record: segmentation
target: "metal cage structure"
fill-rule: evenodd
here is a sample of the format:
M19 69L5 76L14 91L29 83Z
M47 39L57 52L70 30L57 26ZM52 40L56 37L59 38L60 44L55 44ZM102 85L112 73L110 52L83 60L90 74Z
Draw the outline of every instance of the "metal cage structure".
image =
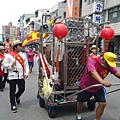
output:
M71 18L66 18L65 20L61 21L59 21L63 23L67 26L68 30L68 35L62 41L58 41L51 32L45 32L50 35L49 36L46 40L43 40L42 37L43 33L46 33L42 30L40 33L41 36L40 41L40 49L41 59L42 61L43 49L43 44L47 44L47 50L46 59L49 64L51 67L51 71L50 82L47 76L47 75L43 64L40 61L39 67L38 86L38 90L39 102L41 107L44 107L46 101L49 107L48 114L52 119L55 115L55 111L54 107L61 104L68 103L76 102L76 96L69 97L69 95L76 93L78 90L78 84L84 72L87 62L89 54L89 45L92 44L97 44L98 37L101 30L101 28L97 25L93 23L89 20L88 19L80 18L77 20L73 17ZM57 88L55 83L56 81L55 79L56 59L58 47L60 44L60 50L61 54L59 57L59 67L58 80L60 84L59 89L55 89ZM45 98L44 91L43 93L42 89L44 86L43 82L45 77L47 84L51 87L52 91L47 99ZM53 26L58 23L54 21L54 24Z

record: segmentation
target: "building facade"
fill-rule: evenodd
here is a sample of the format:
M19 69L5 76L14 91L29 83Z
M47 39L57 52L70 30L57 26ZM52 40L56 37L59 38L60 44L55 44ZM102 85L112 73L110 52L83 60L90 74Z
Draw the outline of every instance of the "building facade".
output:
M30 18L31 16L34 17L34 13L24 14L20 16L19 20L18 20L18 23L17 23L17 29L18 31L17 32L19 35L17 35L21 41L24 40L26 37L27 36L27 33L26 33L26 28L28 28L26 26L28 26L27 24L29 24L25 21ZM19 36L20 35L20 36Z
M111 21L110 22L110 24L104 24L104 27L108 25L112 27L114 29L115 33L115 34L114 38L110 40L109 45L108 51L110 51L116 53L119 57L120 53L120 40L119 42L120 38L120 1L118 0L114 0L114 3L113 0L83 0L82 3L82 17L89 16L90 16L90 17L93 22L97 22L99 24L103 22ZM98 8L96 9L101 11L97 12L95 11L96 7ZM99 16L94 16L97 15ZM97 3L97 6L96 5ZM97 18L94 18L95 17Z
M58 20L62 20L66 18L66 1L62 1L64 2L59 2L55 5L49 9L49 11L52 19L53 18L57 17L61 16L62 17Z
M34 30L39 31L41 27L42 23L42 18L43 14L49 14L49 10L47 9L39 9L35 11L35 15L34 26ZM43 19L43 24L49 21L46 21L49 19L45 19L45 16Z
M24 21L26 22L24 28L24 34L25 36L29 35L33 30L34 32L34 24L35 16L32 16L28 18Z
M3 34L5 38L9 38L11 40L16 39L16 26L13 26L11 21L10 23L9 21L8 25L2 26L2 34Z

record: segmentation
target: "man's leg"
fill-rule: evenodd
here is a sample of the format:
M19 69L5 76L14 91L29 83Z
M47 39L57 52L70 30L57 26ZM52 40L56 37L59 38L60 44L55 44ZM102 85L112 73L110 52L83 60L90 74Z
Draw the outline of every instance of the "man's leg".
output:
M106 104L106 102L98 102L98 106L96 110L96 120L100 120L101 117L104 111Z
M83 106L83 102L77 102L77 113L80 114L82 110Z
M11 80L9 81L10 89L10 100L11 106L16 106L15 99L16 86L16 80Z
M89 92L82 91L84 92L80 92L77 97L77 116L76 120L82 120L81 116L81 112L83 107L83 103L86 101L89 101L91 96L93 95ZM82 90L80 87L79 90Z
M23 79L19 79L18 81L17 79L18 91L16 94L16 100L19 99L17 102L19 105L20 101L20 97L23 93L25 90L25 80Z
M0 91L3 92L3 82L2 79L3 81L3 76L0 76Z
M3 84L3 88L5 88L5 85L8 77L8 73L4 73L4 77Z
M96 120L100 120L101 117L104 111L106 104L105 94L103 88L101 88L101 89L95 92L94 95L95 99L98 103L98 106L96 110L96 114L95 118Z
M31 74L31 62L28 62L29 67L29 71Z
M82 120L81 114L83 106L83 102L77 102L77 115L76 120Z
M31 62L31 73L32 71L32 70L34 66L34 62Z

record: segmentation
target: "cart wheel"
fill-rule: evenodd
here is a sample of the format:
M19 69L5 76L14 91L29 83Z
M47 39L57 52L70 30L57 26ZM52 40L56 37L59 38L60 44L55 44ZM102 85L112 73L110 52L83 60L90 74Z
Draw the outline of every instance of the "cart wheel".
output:
M42 99L39 95L39 103L40 107L44 108L43 107L45 106L45 102L44 99Z
M97 102L93 101L88 101L87 104L89 110L93 111L95 108L95 103Z
M48 114L50 118L54 118L55 116L55 107L49 106L48 109Z

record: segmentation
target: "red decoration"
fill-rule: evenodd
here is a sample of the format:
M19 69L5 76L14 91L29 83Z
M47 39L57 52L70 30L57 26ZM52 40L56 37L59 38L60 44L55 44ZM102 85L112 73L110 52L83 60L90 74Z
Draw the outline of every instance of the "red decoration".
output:
M105 43L103 55L107 50L109 45L110 38L111 40L114 36L114 31L110 26L106 26L101 32L101 36L104 40L105 38Z
M53 28L53 35L59 39L61 40L62 38L66 37L67 33L68 35L68 30L67 26L61 23L56 24Z
M114 37L114 31L110 26L106 26L103 30L102 28L101 35L101 36L104 40L105 39L106 42L110 42L108 41Z

